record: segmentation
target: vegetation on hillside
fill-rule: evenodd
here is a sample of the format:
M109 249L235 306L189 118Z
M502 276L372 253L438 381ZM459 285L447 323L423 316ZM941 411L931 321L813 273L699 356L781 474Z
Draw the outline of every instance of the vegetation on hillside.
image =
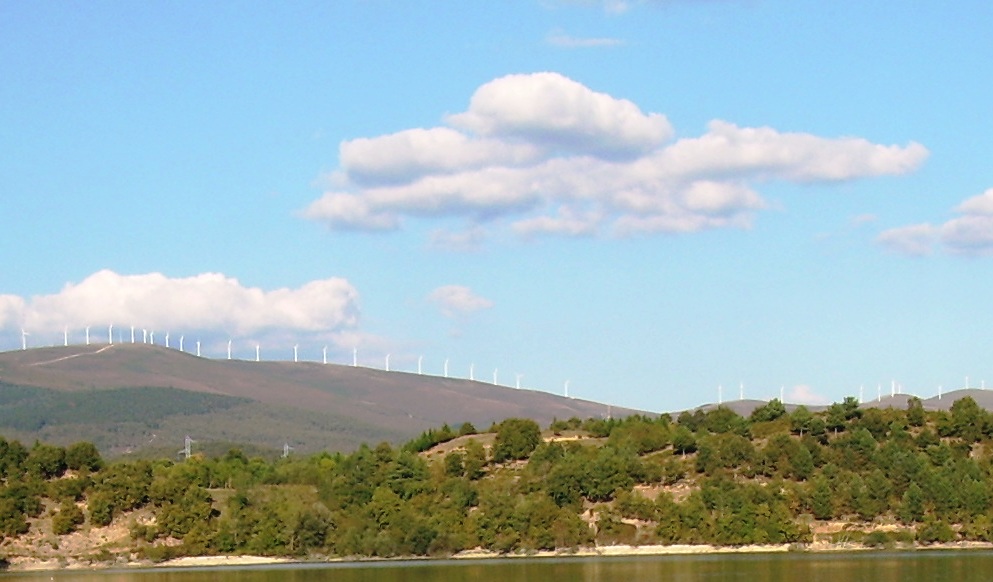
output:
M29 448L0 438L0 536L21 537L47 517L56 536L123 522L130 528L133 549L155 560L178 555L227 554L368 556L447 555L473 548L507 552L577 548L594 544L805 544L813 541L819 527L835 520L849 523L843 538L876 546L902 540L929 543L962 540L993 541L993 417L969 398L957 401L948 412L928 412L913 398L906 410L863 408L852 398L814 414L801 406L789 414L778 400L758 408L746 419L725 408L669 416L555 421L544 433L531 420L507 419L480 435L472 425L428 431L399 449L385 443L346 454L329 453L267 461L232 450L220 457L104 463L93 444L81 443L65 448L37 443Z

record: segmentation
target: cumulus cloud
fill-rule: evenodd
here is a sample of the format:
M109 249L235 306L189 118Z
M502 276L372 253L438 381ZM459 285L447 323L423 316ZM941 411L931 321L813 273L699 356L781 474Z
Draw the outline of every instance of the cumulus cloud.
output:
M448 117L448 122L456 127L481 135L524 140L538 145L551 146L569 153L586 153L604 156L627 156L649 151L672 136L672 127L663 115L656 113L644 114L633 102L594 91L575 81L556 73L544 73L509 75L484 84L471 97L468 111Z
M802 384L793 386L784 397L786 401L792 404L815 405L826 405L830 403L830 399L816 392L811 386Z
M437 305L443 314L448 317L463 317L480 310L491 308L494 304L490 300L475 294L469 287L458 285L445 285L437 288L428 295L428 300Z
M929 224L918 224L884 230L876 239L879 244L897 253L913 256L923 256L931 254L935 245L936 234L938 229Z
M87 326L106 326L114 323L119 328L132 325L147 329L216 333L235 337L269 333L331 334L354 328L358 321L358 293L346 279L336 278L313 281L295 289L284 288L267 291L242 285L236 279L217 273L207 273L185 278L171 278L159 273L123 275L104 269L77 283L69 283L57 294L36 296L26 299L10 296L0 296L0 327L8 329L22 327L32 332L60 332L66 327L77 329Z
M888 249L903 254L914 256L928 255L938 248L952 254L975 256L993 255L993 187L981 194L965 200L954 209L959 215L939 225L925 223L894 228L882 232L877 238L877 242Z
M382 136L350 140L340 144L340 169L334 176L334 187L307 207L302 215L336 229L380 231L401 229L407 219L461 218L477 242L483 227L505 228L520 236L622 236L657 233L686 233L719 228L750 228L756 213L770 206L754 188L769 180L801 183L841 181L911 172L927 158L928 150L920 144L882 145L857 137L830 138L763 127L742 127L726 121L712 121L703 135L675 140L672 126L663 114L642 111L634 102L596 91L555 72L508 75L483 84L472 94L466 111L446 116L440 127L409 129Z

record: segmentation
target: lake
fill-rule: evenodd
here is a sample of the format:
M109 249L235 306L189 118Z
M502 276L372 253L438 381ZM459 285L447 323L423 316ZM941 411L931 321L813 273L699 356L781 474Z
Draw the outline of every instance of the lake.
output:
M754 554L593 558L556 558L420 561L280 565L212 568L172 568L104 571L67 571L0 574L1 582L53 580L91 582L312 582L477 582L482 580L540 582L590 582L663 580L667 582L729 581L806 582L986 582L993 579L993 552L944 550L899 552Z

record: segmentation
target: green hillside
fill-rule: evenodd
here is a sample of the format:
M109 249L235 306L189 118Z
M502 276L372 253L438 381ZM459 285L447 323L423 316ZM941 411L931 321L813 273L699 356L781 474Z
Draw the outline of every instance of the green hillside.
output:
M744 417L725 407L666 416L555 421L545 432L531 419L507 419L479 435L470 424L432 429L400 448L383 443L342 454L291 455L274 461L249 458L237 449L215 458L198 454L185 461L122 461L105 466L91 445L63 448L37 444L28 450L15 441L0 441L0 530L8 537L7 556L56 551L70 532L79 531L99 543L74 554L75 560L140 554L155 560L181 555L222 554L340 557L448 556L471 548L513 553L621 544L790 545L794 550L847 547L911 547L950 542L992 543L993 534L993 416L967 396L945 410L926 410L920 400L910 399L905 409L861 407L853 398L814 413L801 406L790 412L776 400Z
M187 434L206 448L241 442L265 450L280 450L287 443L303 454L326 450L353 450L363 442L387 441L396 445L430 428L468 421L483 427L509 417L529 417L544 425L556 418L630 414L634 411L575 398L469 380L312 362L264 362L206 359L161 346L118 345L50 347L0 353L0 432L29 443L38 440L64 445L83 440L95 443L103 454L150 456L180 449Z

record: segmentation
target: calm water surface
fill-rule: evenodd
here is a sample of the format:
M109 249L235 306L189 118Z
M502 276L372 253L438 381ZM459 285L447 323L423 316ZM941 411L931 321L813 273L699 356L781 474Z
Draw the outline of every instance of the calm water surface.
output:
M468 582L513 580L530 582L567 581L591 582L655 580L673 582L719 581L818 582L988 582L993 580L993 552L950 551L898 553L747 555L634 557L630 558L563 558L445 561L387 562L357 564L286 565L236 568L158 569L88 572L9 573L0 575L0 582L56 580L90 582L311 582Z

